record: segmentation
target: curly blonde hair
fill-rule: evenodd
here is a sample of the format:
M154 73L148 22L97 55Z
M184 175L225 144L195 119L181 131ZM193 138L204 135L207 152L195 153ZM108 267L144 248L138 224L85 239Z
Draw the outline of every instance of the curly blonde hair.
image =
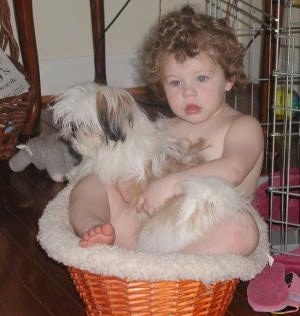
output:
M192 58L198 55L202 52L206 52L215 61L220 64L224 71L226 80L234 79L234 85L238 86L246 84L246 78L243 69L243 58L246 51L238 40L232 28L228 24L225 19L217 19L207 15L198 13L190 6L187 5L178 10L173 11L162 17L160 23L152 28L148 36L145 40L142 48L140 52L141 69L141 76L143 80L153 91L158 98L165 98L161 80L161 71L164 57L170 54L174 54L175 58L178 62L183 63L188 58Z

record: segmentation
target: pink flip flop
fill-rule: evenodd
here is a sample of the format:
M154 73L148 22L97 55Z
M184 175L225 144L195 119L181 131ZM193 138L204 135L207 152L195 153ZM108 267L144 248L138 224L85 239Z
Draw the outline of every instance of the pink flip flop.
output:
M273 312L278 311L283 309L289 305L289 289L288 285L285 281L285 266L282 264L277 262L273 262L272 266L266 266L260 274L250 281L247 289L247 293L248 301L250 305L255 311L260 312Z
M292 272L287 274L285 278L285 282L288 284L289 290L289 297L287 302L287 306L283 309L275 312L270 313L273 315L281 315L292 314L297 315L294 313L300 314L296 312L298 312L300 307L300 279L298 275Z
M289 306L300 307L300 277L296 274L292 272L288 274L287 274L285 279L287 284L288 284L289 290L289 300L288 304Z
M300 307L300 279L298 275L292 272L288 273L285 277L285 281L288 285L289 289L289 297L287 302L287 306L283 309L275 312L270 313L273 315L280 315L293 314L297 313L298 316L300 314L296 312L298 312Z

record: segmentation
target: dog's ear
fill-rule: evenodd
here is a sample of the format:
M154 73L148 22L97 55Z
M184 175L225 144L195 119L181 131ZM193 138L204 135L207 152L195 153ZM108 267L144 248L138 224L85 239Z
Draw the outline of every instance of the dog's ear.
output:
M126 100L126 96L118 96L112 100L107 100L104 94L98 93L96 99L97 109L97 113L99 122L107 140L117 141L121 140L123 142L126 138L126 123L131 127L133 126L133 117L131 111L128 110L128 104L130 107L130 100ZM115 102L118 104L113 106L107 102Z
M129 127L132 128L133 126L134 121L133 116L133 109L136 105L134 100L132 96L127 93L125 94L119 95L119 110L118 112L121 120L125 120L127 122Z

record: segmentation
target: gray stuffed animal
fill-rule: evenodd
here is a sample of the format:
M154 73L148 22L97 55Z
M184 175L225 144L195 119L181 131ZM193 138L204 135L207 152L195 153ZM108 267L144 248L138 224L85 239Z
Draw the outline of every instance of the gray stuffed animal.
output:
M10 168L15 172L23 171L26 167L32 163L37 168L41 170L46 170L52 180L58 182L69 180L68 175L68 171L80 162L80 157L74 152L69 144L63 140L58 138L56 134L50 134L48 135L42 135L31 139L24 145L18 145L19 150L9 161Z

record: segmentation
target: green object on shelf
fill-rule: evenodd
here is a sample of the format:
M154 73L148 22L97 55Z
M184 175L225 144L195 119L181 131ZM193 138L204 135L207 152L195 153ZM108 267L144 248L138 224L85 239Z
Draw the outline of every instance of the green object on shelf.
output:
M289 91L284 87L278 87L276 91L276 104L275 109L276 117L279 119L283 119L286 117L284 116L291 117L289 116L295 117L296 113L297 112L293 110L298 110L300 106L299 105L300 100L299 99L299 95L296 91L292 91L292 96L290 91Z

